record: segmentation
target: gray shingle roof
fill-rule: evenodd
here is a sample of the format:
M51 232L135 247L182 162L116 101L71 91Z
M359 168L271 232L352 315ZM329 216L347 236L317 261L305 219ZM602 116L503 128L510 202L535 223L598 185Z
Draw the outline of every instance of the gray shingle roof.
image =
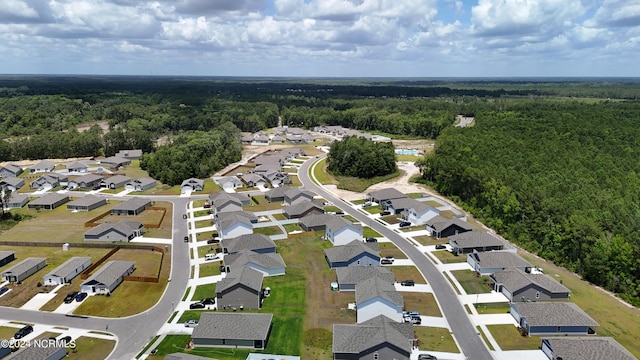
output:
M75 200L68 203L66 207L83 206L88 206L99 203L105 201L105 199L91 194L87 194L87 195L81 197Z
M203 187L204 185L204 180L195 178L188 178L190 179L183 180L181 184L181 186L189 185L190 186L198 186Z
M222 247L227 248L230 253L237 252L243 250L254 250L268 248L275 248L276 246L273 240L272 240L267 236L263 234L255 233L250 234L246 234L235 237L236 238L224 239L222 241Z
M249 267L244 267L237 271L232 273L228 273L225 278L217 282L216 287L216 293L220 293L238 284L241 284L253 290L260 292L262 289L263 276L264 277L263 273L253 269Z
M341 217L334 217L328 222L327 223L327 229L329 229L334 233L348 226L351 227L357 231L362 232L362 226L359 224L355 224L347 221Z
M512 303L516 308L518 313L523 317L525 317L529 326L598 326L599 324L575 304L570 302L525 302L523 303Z
M283 209L283 214L291 216L297 216L302 214L314 208L315 208L323 212L323 206L319 202L313 201L304 201L297 204L288 206Z
M96 174L85 174L87 175L80 176L74 179L73 182L77 184L82 183L94 183L102 180L103 178L104 177Z
M391 204L395 210L402 209L407 209L414 208L418 213L425 209L429 207L429 206L425 204L414 199L409 198L405 197L403 198L397 198L386 201Z
M617 341L610 337L578 336L570 337L553 337L543 338L543 342L547 341L553 352L554 359L575 360L601 360L605 359L626 360L638 360L630 352L620 345Z
M21 194L16 192L12 192L11 196L9 200L9 204L20 203L21 203L26 199L24 198L28 199L30 197L26 194Z
M152 178L148 177L142 177L144 178L139 178L134 180L131 182L129 183L135 186L136 185L143 187L148 185L157 183L157 181Z
M308 228L314 228L320 226L324 226L333 219L338 217L331 214L314 214L316 215L311 215L303 217L299 220L300 224Z
M356 284L356 304L360 304L371 299L378 297L382 298L398 306L403 306L404 304L403 296L396 290L393 284L382 280L378 278L371 278Z
M66 351L62 352L63 348L58 346L35 346L35 344L32 346L28 346L24 347L20 350L11 355L10 355L5 359L10 360L25 360L46 359L50 359L50 357L59 352L61 355L66 354ZM58 357L54 358L58 360Z
M50 205L55 203L64 199L69 199L68 195L61 194L55 193L49 193L39 198L35 199L30 202L31 205Z
M147 206L151 204L151 200L142 198L134 197L130 199L117 205L112 208L112 211L118 210L119 211L131 211L136 210L142 207Z
M266 181L259 175L254 173L250 173L242 176L242 180L247 183L251 182L256 183L262 182Z
M131 160L116 156L111 156L100 160L100 164L116 165L128 163L131 163Z
M387 188L375 191L374 191L367 193L367 196L371 198L382 200L386 200L402 198L406 198L407 196L396 189L394 188Z
M120 233L126 236L130 235L136 230L140 229L143 225L142 223L135 221L128 220L124 220L114 224L109 222L103 223L88 230L84 235L91 235L98 236L112 230Z
M50 272L46 276L57 276L67 278L71 275L76 274L76 270L88 262L91 263L91 257L72 257Z
M50 169L55 167L55 165L53 162L45 160L43 160L29 167L32 169Z
M0 170L5 169L13 173L17 174L22 171L22 167L21 167L18 165L10 163L11 164L7 164L1 167L0 166Z
M234 254L229 254L224 256L224 264L233 268L239 268L249 263L252 263L267 269L277 269L286 267L285 263L280 254L274 253L258 253L248 250L242 250Z
M121 150L114 156L118 157L132 159L137 159L141 157L143 153L141 149L128 149L126 150Z
M519 290L531 284L535 284L553 293L570 293L569 289L548 275L544 274L537 274L525 273L518 269L511 269L503 271L491 275L495 281L503 285L511 292Z
M433 228L437 231L440 232L452 225L456 225L464 229L469 230L473 230L473 226L470 224L458 218L449 219L439 215L427 221L426 224Z
M12 255L15 255L15 252L13 251L0 251L0 260L2 260Z
M108 185L113 184L121 184L126 183L131 180L131 178L127 176L123 175L113 175L115 176L108 177L103 180L104 183Z
M339 284L355 284L371 278L379 278L386 282L393 283L395 282L395 278L390 269L386 267L370 266L355 266L353 267L342 267L336 269L337 280Z
M82 284L86 284L95 281L95 282L109 286L126 273L129 269L135 265L135 263L130 261L112 260L105 263L102 267L83 282Z
M219 193L212 194L210 195L210 199L212 203L213 206L217 208L221 207L227 204L234 204L239 207L242 207L242 202L237 198L225 192L217 192Z
M271 326L273 315L269 314L245 313L227 313L221 312L215 313L209 312L205 312L201 314L198 326L193 331L192 338L238 339L243 340L263 340L267 338Z
M284 197L285 193L290 189L292 189L288 186L282 186L275 188L271 189L265 193L265 196L269 198L275 198Z
M217 214L217 220L221 222L232 220L236 220L243 219L247 220L251 222L257 222L258 219L256 215L250 212L244 211L228 211L230 212L225 212Z
M4 270L2 274L10 272L14 274L21 274L26 271L30 269L37 264L43 261L46 261L46 258L34 257L30 257L25 259L11 267Z
M341 246L336 246L329 248L325 248L325 254L328 259L332 262L341 262L348 261L361 254L366 253L370 254L375 257L379 258L379 245L376 243L366 243L358 240L354 240L349 243L345 245Z
M85 169L89 166L83 162L78 161L74 161L67 164L66 163L66 167L68 170L75 169Z
M483 246L493 246L506 245L506 243L502 240L485 231L470 231L450 236L449 241L455 245L460 248L469 248Z
M0 184L8 185L11 186L16 187L22 183L23 184L24 184L24 180L23 178L11 177L6 177L0 181Z
M479 263L481 267L486 268L501 268L524 267L532 267L532 265L515 253L508 251L491 251L487 252L482 252L471 254L475 259L475 261Z
M413 333L413 327L411 323L398 323L386 318L383 314L360 324L334 324L333 329L333 353L339 353L358 354L378 346L385 343L391 344L403 350L408 356L411 351L411 342L414 338ZM409 332L411 335L407 336Z

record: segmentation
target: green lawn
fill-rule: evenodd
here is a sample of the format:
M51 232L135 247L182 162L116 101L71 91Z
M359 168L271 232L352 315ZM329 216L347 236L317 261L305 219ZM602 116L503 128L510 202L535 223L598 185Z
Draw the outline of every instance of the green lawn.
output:
M282 234L282 230L277 226L267 226L269 227L264 227L254 228L254 233L257 233L269 236Z
M361 200L357 200L351 201L351 202L356 205L361 205L365 203L367 201L364 199L359 199Z
M273 214L272 217L277 220L287 220L286 216L285 216L281 213L275 213L277 214Z
M334 182L333 178L326 172L326 158L323 158L315 163L315 168L313 165L309 170L313 169L313 174L318 182L321 184L333 184ZM313 180L313 175L312 178Z
M419 341L419 349L425 351L434 351L458 353L460 352L448 329L422 326L414 326L414 331Z
M403 252L396 246L393 243L389 242L380 242L379 244L378 242L380 249L380 255L381 257L392 256L397 259L406 259L407 257L404 252Z
M211 297L215 297L216 291L216 286L215 282L210 284L198 285L195 290L193 296L190 298L194 301L200 300L202 299Z
M478 277L476 273L470 270L457 270L455 271L451 271L452 275L456 278L463 288L467 294L473 294L488 293L491 291L488 285L489 281L489 277L486 276L482 277Z
M378 232L367 226L363 227L363 237L365 238L372 237L379 238L377 237L382 237L382 235L378 233Z
M295 223L291 224L284 224L283 226L285 229L287 233L289 233L295 231L302 231L302 229L298 223Z
M489 342L488 338L485 333L481 328L480 326L476 326L476 328L477 332L481 334L482 339L489 349L490 350L495 350L491 343Z
M381 212L382 212L382 210L380 206L367 206L369 207L364 207L363 210L364 210L371 214L377 214Z
M269 203L266 199L264 195L251 196L251 205L242 207L245 211L256 212L263 211L281 209L282 207L281 202L275 202Z
M479 303L474 305L476 309L479 314L501 314L508 313L510 309L509 303Z
M521 335L516 327L512 325L507 324L505 325L487 325L487 327L494 338L502 350L533 350L538 349L541 343L541 338L538 336L521 336Z
M424 235L420 235L422 236L414 236L413 239L417 241L422 245L426 246L427 245L445 244L447 243L446 239L438 239L430 236Z
M209 276L220 275L221 274L219 266L222 264L220 261L215 261L210 263L202 264L199 267L199 277L205 277Z
M445 264L450 263L461 263L466 262L467 258L466 255L461 255L457 256L448 251L437 251L432 253L434 256L438 258L441 262Z
M335 178L338 182L338 188L341 189L357 192L363 192L372 185L392 179L403 175L404 171L399 170L391 174L383 176L378 176L373 178L367 179L353 177L341 176L335 176Z

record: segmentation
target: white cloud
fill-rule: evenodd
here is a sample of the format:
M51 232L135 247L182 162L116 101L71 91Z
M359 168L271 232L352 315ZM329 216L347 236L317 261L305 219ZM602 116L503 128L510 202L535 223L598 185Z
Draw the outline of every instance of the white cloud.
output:
M599 27L606 27L610 26L615 27L632 27L640 25L640 0L605 0L599 8L593 18L585 22L586 26Z

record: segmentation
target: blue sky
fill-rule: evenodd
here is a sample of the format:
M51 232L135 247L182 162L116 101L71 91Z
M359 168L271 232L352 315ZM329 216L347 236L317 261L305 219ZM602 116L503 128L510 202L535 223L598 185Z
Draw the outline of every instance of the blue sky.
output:
M640 0L154 0L0 0L0 74L102 74L147 75L378 77L602 76L640 77Z

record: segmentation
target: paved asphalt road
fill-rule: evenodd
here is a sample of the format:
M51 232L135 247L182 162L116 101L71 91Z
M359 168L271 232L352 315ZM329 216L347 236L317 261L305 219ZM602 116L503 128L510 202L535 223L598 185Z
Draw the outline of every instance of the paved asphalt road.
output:
M369 226L391 241L398 247L412 260L431 286L443 313L446 318L463 354L469 359L478 360L492 360L493 358L472 324L465 310L448 281L429 259L416 248L413 244L385 226L361 213L325 189L316 185L309 177L308 170L315 160L304 162L299 171L299 178L306 189L315 192L364 224ZM323 154L319 158L327 156Z
M137 354L159 330L171 315L175 306L180 302L186 288L190 273L188 246L184 243L183 239L187 234L187 227L186 222L183 218L189 198L149 196L155 200L169 201L173 203L173 238L171 279L163 295L154 307L142 313L126 318L113 319L94 317L72 317L65 315L4 307L0 307L0 318L43 324L104 331L114 334L117 338L118 342L108 359L119 360L127 360L134 359ZM206 198L206 196L193 196L192 199L199 198Z

